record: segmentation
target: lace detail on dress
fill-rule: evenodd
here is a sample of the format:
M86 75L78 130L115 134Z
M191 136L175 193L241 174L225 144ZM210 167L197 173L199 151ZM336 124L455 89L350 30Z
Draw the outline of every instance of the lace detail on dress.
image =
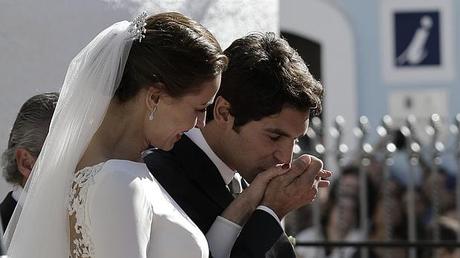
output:
M72 187L69 196L68 210L69 214L70 236L70 243L71 257L77 258L78 257L85 258L94 257L94 247L90 237L88 225L86 223L86 208L88 187L94 182L93 178L98 171L100 171L104 163L101 163L94 166L84 168L76 172L72 182Z

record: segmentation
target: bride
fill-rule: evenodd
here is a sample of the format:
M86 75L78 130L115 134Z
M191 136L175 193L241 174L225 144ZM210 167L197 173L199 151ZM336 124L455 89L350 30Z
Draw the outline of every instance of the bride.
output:
M139 162L142 152L151 145L168 151L184 132L192 128L205 126L206 107L212 102L220 84L220 74L227 64L227 60L214 36L198 23L178 13L163 13L148 17L141 15L132 22L123 21L112 25L99 34L74 58L69 67L45 144L34 168L33 175L26 185L27 193L20 198L21 207L17 208L6 234L9 256L13 258L35 257L39 258L86 257L110 258L123 257L208 257L208 247L205 237L153 177L144 164Z

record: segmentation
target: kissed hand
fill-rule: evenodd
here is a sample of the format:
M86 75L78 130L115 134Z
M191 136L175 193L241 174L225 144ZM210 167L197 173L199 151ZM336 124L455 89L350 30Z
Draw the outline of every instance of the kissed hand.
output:
M268 185L261 204L271 208L278 216L281 219L288 213L305 205L312 202L318 192L318 187L328 187L330 183L328 179L332 174L330 171L324 170L322 161L315 157L310 155L303 155L293 161L291 168L289 171L271 180Z

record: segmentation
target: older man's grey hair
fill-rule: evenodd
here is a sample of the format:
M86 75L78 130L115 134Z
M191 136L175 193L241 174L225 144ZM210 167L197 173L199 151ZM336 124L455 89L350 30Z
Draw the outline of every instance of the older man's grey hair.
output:
M21 148L26 149L30 154L36 158L39 156L42 147L48 133L50 122L57 104L59 93L46 93L37 95L32 97L25 102L21 108L12 127L7 148L2 155L2 161L3 175L7 182L20 185L23 181L23 175L18 171L16 160L16 149Z

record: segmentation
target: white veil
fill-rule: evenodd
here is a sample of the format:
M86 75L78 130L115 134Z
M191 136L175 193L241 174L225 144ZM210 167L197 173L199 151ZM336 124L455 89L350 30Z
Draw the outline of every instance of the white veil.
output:
M33 169L32 176L28 181L24 193L19 200L19 204L5 233L5 239L9 257L16 258L64 258L69 257L69 227L67 206L71 183L77 164L103 119L111 99L122 77L124 66L130 50L134 36L131 32L132 23L124 21L115 24L106 29L99 34L74 58L69 66L47 137L41 152Z

